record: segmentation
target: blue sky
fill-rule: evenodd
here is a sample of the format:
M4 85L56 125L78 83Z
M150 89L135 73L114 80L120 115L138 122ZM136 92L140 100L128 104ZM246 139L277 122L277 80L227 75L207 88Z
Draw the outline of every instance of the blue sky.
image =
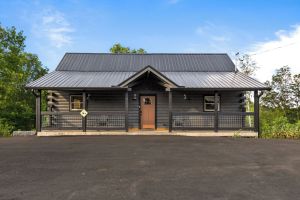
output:
M0 0L0 21L3 26L15 26L27 36L27 51L37 54L44 65L53 71L65 52L107 52L114 43L118 42L133 48L143 48L150 52L172 52L194 53L209 52L227 52L233 59L236 52L256 54L252 57L258 62L260 69L256 75L258 79L263 80L269 78L276 68L286 65L291 66L294 72L300 72L300 63L295 52L300 52L300 0L264 0L223 1L219 0L200 1L192 0L145 0L123 1L117 0L113 1L53 0L11 1Z

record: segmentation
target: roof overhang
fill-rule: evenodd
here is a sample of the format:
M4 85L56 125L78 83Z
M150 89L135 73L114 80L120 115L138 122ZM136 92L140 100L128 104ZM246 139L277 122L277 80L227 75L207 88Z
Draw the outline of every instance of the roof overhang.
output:
M268 87L252 88L220 88L222 87L218 88L190 88L182 87L180 88L172 88L172 90L176 90L180 91L178 90L191 91L257 91L255 90L261 91L266 90L270 90L272 89Z
M151 66L146 66L141 70L137 72L119 84L117 85L120 87L128 87L129 84L133 82L139 78L143 75L147 73L151 73L157 77L159 79L165 83L164 87L169 88L176 88L181 87L174 82L168 78L160 72L153 67Z
M64 90L81 91L109 91L114 90L112 91L123 90L127 90L130 88L124 87L34 87L26 86L25 89L38 90Z

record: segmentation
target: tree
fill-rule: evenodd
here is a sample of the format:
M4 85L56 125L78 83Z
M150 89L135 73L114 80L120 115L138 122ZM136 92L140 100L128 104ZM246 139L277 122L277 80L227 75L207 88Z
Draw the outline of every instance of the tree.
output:
M300 104L300 74L297 74L293 76L293 81L291 85L291 89L293 96L293 98L296 108L299 108Z
M256 62L247 54L245 54L240 57L236 58L238 59L237 66L240 70L240 71L248 76L253 76L258 67L257 66ZM247 91L246 93L245 91L246 101L246 107L247 105L246 111L250 112L251 96L251 92ZM249 115L249 124L251 124L251 118Z
M266 94L262 97L262 101L264 105L269 106L275 108L279 108L284 112L289 109L295 106L295 102L293 100L293 96L292 89L293 81L291 72L289 66L285 66L275 71L277 72L272 77L272 81L266 83L272 88L271 91L264 93Z
M130 54L128 53L137 54L143 54L148 53L143 49L142 48L136 49L132 49L132 51L129 47L125 47L120 44L121 43L117 43L115 44L110 48L110 52L116 54Z
M34 96L30 93L32 92L25 89L25 85L29 82L34 80L46 74L48 70L44 68L36 55L24 51L26 37L24 36L22 31L17 31L15 27L7 28L2 27L0 23L0 100L0 135L6 134L17 129L31 130L34 126L34 104L35 106Z
M258 67L257 66L256 62L247 54L245 54L240 57L237 58L237 66L240 70L240 71L248 76L253 76ZM251 92L246 91L248 92L245 92L246 99L247 111L250 111L251 97L252 99ZM250 124L251 123L251 119L249 119Z
M251 55L245 54L238 58L238 60L237 65L241 72L249 76L251 76L255 75L255 73L258 68L257 63L249 56Z

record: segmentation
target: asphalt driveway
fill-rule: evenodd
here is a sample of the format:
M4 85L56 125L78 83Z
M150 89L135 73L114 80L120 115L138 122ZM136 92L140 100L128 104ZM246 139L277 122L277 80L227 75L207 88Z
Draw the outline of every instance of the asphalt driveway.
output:
M83 200L94 199L194 199L214 199L218 200L229 199L252 199L263 200L300 199L300 141L284 140L272 140L237 138L211 138L156 136L84 136L82 137L26 137L0 138L0 200L14 200L73 199Z

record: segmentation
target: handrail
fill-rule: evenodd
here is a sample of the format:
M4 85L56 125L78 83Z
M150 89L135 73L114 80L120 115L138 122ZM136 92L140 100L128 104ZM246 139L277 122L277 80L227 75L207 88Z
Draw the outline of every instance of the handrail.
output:
M173 117L174 116L183 115L214 115L214 112L172 112Z
M80 115L80 112L78 111L74 111L58 112L45 111L40 113L42 114L40 115ZM125 114L125 111L88 111L88 114Z
M71 113L71 111L65 112L57 112L45 111L40 113L42 114L40 115L80 115L80 112L76 111L72 111Z
M219 112L220 115L254 115L254 112Z
M78 130L82 129L84 132L86 129L91 130L121 130L125 129L125 111L92 111L88 112L88 115L84 117L80 115L79 111L56 112L52 112L46 111L48 112L42 112L41 115L43 120L42 123L42 129L47 130L47 129L52 130L57 130L55 129L62 130Z
M223 112L217 111L217 116L215 112L172 112L172 124L175 129L183 129L187 130L192 129L215 129L216 131L224 129L243 129L252 130L255 128L253 124L251 119L255 116L255 112Z

